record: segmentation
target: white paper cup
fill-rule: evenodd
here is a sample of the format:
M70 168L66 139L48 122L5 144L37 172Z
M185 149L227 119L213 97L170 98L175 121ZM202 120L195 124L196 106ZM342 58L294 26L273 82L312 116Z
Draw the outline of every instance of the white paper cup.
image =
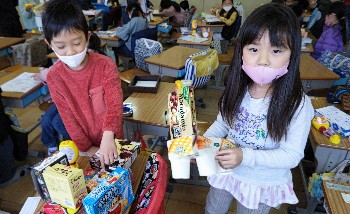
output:
M215 155L213 154L211 155L200 156L196 157L196 160L199 173L200 176L209 176L217 173L217 162L215 159Z
M209 176L217 173L217 162L215 159L215 154L211 148L207 148L199 150L198 151L199 156L196 157L196 160L198 169L200 176Z
M190 158L170 158L169 156L170 163L171 161L172 178L177 179L189 179L190 177Z

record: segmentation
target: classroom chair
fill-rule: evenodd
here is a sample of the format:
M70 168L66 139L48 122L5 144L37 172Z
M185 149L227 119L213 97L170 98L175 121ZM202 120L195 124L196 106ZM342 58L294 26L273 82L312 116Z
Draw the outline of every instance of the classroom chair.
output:
M136 42L136 40L141 38L145 38L157 41L157 35L158 33L157 28L147 28L147 29L137 32L133 34L132 35L130 39L131 39L131 45L132 55L130 56L124 56L120 54L117 56L120 57L123 63L124 69L127 70L131 69L132 68L128 65L130 61L135 59L135 55L134 53Z
M45 65L47 62L47 46L45 42L43 37L39 37L41 38L33 38L27 39L25 43L23 43L16 45L12 46L13 56L14 61L13 64L20 64L24 66L36 66Z

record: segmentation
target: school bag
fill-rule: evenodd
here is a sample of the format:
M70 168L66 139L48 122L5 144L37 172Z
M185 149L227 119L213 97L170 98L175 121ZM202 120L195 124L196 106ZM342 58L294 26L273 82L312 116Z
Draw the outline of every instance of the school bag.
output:
M148 71L148 65L144 60L154 55L161 53L163 50L162 44L160 42L144 38L142 38L136 40L135 50L135 61L136 67L137 67L143 70Z
M186 71L185 78L187 80L192 80L192 86L197 87L198 87L202 86L208 82L210 78L213 73L217 68L219 65L219 63L217 51L209 48L207 49L194 54L190 55L186 61L185 66L185 73Z
M141 143L141 151L139 156L143 156L148 157L141 183L137 191L135 200L136 202L131 209L131 213L144 214L161 214L165 213L164 208L164 198L166 190L168 175L168 168L167 164L160 155L147 148L146 143L140 130L136 130L133 137L133 141Z

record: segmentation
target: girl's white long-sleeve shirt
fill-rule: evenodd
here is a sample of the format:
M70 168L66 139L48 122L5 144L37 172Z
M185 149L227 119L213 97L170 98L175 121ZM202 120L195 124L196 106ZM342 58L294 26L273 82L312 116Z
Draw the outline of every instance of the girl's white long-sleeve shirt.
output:
M235 142L238 147L242 149L243 153L243 158L242 163L227 174L218 174L208 177L209 183L216 188L225 189L229 192L246 207L256 209L259 203L264 203L270 206L276 206L282 203L297 203L297 199L292 188L292 177L290 169L296 167L304 155L304 151L312 120L314 113L310 98L305 95L301 103L293 117L287 130L287 136L283 137L280 142L276 142L269 137L267 129L267 113L270 101L270 97L255 99L251 97L248 91L247 91L233 123L231 127L222 117L220 113L217 117L217 119L204 135L210 137L226 138ZM282 114L281 120L285 119Z

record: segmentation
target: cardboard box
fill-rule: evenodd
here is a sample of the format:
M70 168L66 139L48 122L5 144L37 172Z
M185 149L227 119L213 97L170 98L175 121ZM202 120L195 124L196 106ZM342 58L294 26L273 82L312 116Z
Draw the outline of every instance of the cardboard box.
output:
M81 169L71 167L60 164L57 164L52 167L47 167L43 173L44 178L52 201L56 202L63 206L68 208L75 209L79 208L82 204L82 199L87 195L87 191L83 173L83 170Z
M119 167L113 171L95 188L83 199L83 203L86 214L107 213L123 213L130 205L134 199L130 178L129 171Z
M46 167L51 166L58 164L69 165L67 157L63 152L56 152L56 153L49 157L41 161L32 167L31 174L34 185L36 190L39 194L41 198L47 202L51 201L51 199L45 182L44 178L42 174Z
M190 80L175 80L174 92L168 94L168 116L167 118L170 129L170 135L171 139L175 139L181 137L189 136L197 134L196 115L194 96L194 88L190 86L193 84Z
M121 167L125 169L129 169L131 165L135 160L139 152L140 145L141 144L137 142L133 142L126 140L120 140L116 139L115 142L117 147L118 155L119 159L115 159L115 161L111 164L107 166L106 164L105 169L108 171L112 171L116 169L117 167ZM98 149L98 151L89 159L91 168L98 172L102 169L99 157L100 154Z

